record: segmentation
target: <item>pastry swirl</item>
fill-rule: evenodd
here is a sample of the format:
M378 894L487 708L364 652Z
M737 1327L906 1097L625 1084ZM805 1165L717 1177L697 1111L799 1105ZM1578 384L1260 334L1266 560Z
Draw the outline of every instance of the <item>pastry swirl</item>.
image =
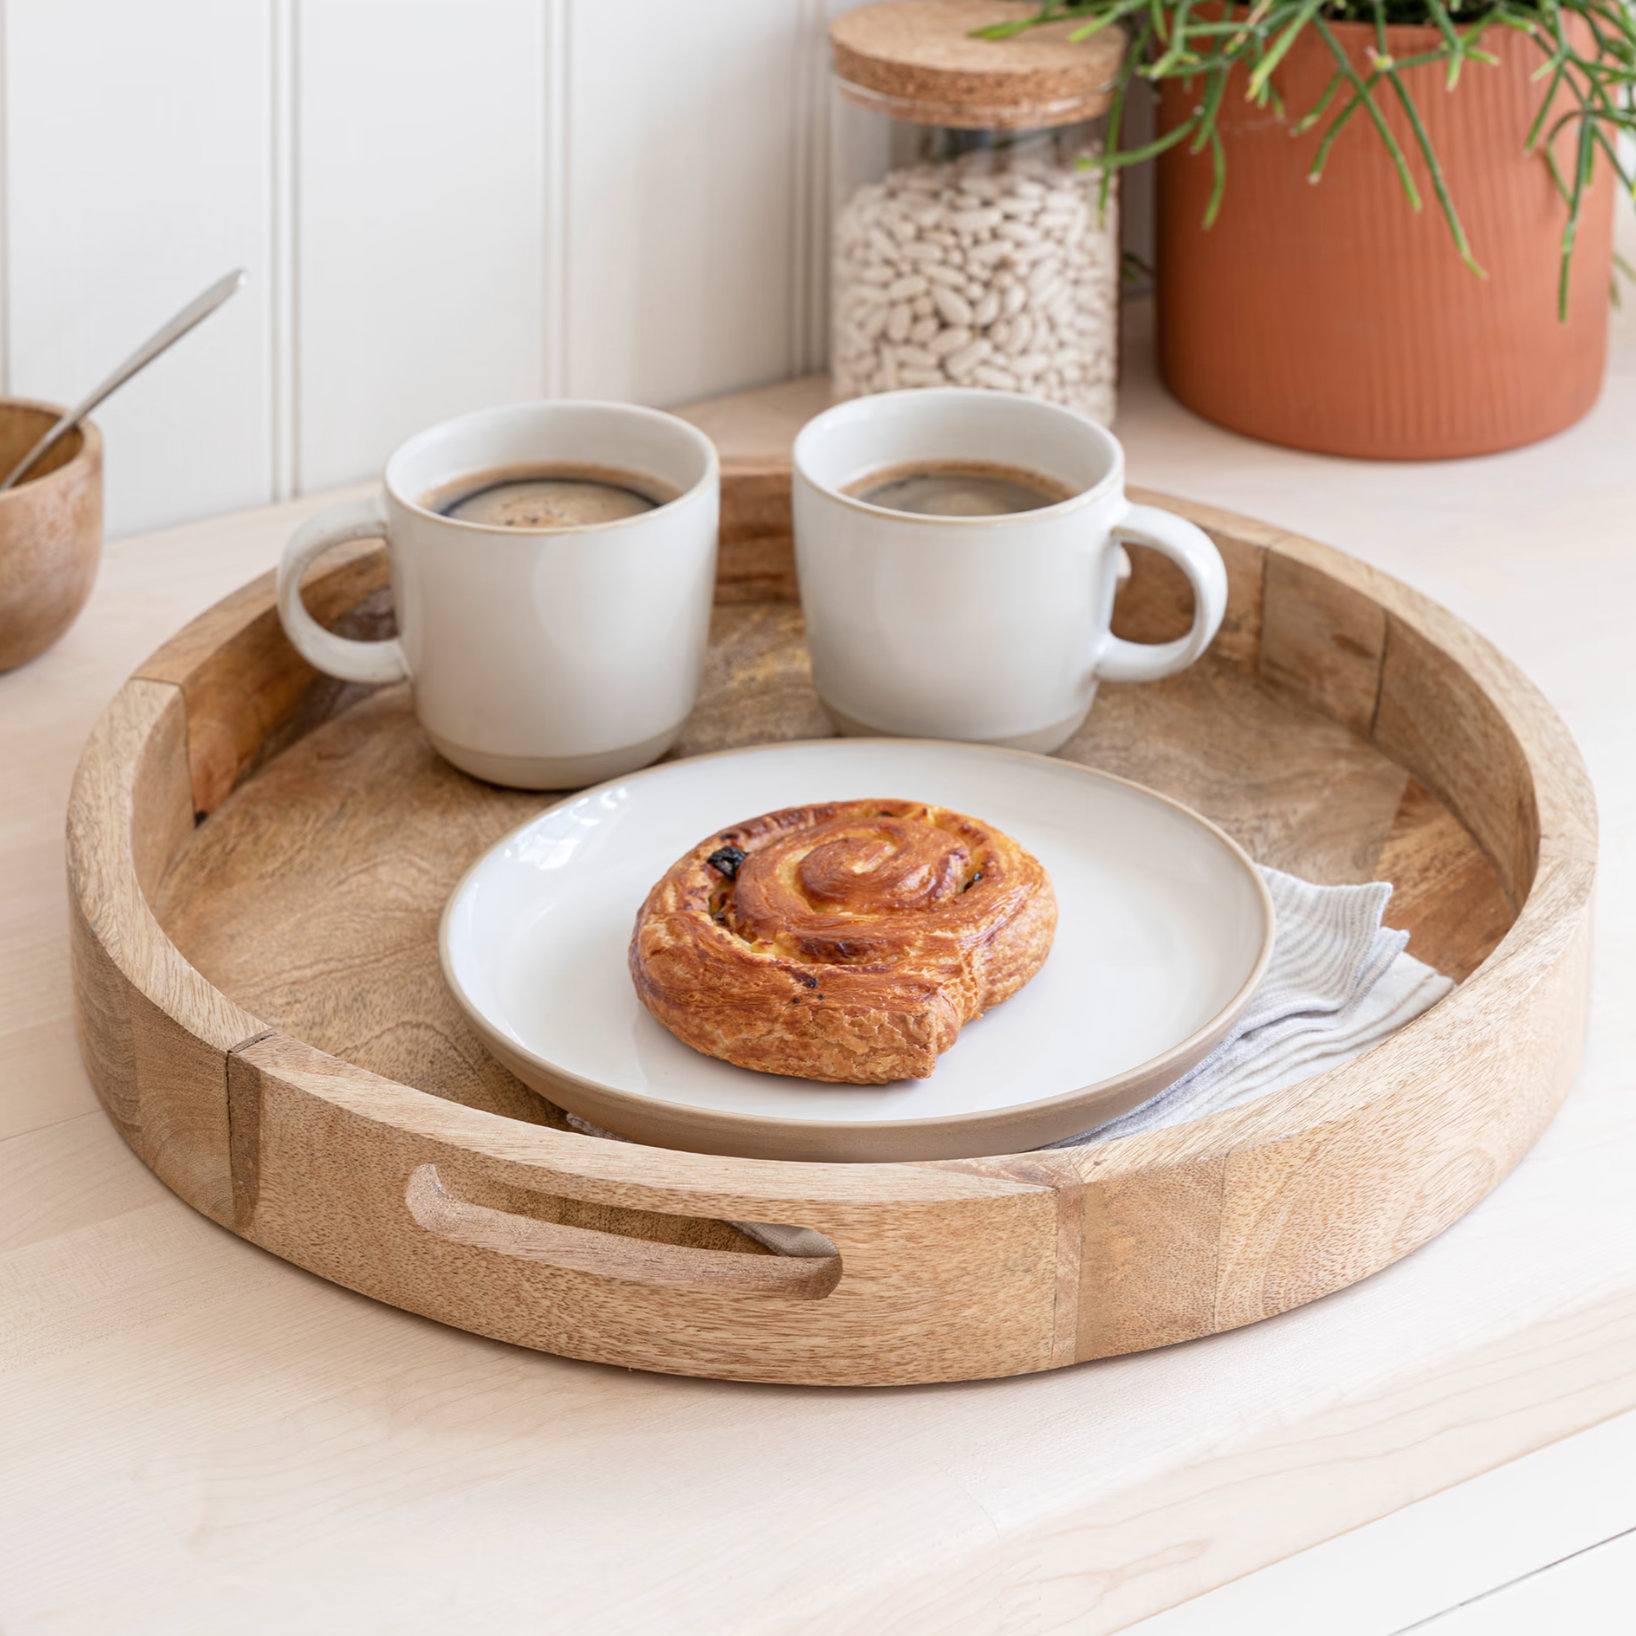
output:
M869 1084L929 1076L964 1024L1020 989L1044 963L1054 934L1057 904L1039 861L999 830L946 808L899 800L860 800L784 809L734 825L700 843L657 882L638 915L628 957L638 995L654 1017L688 1046L743 1067L824 1081Z

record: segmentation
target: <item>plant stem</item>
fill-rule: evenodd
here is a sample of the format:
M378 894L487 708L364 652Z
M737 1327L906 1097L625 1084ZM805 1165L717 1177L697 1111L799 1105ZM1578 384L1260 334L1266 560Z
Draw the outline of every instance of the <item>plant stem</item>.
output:
M1192 153L1211 152L1212 186L1205 212L1206 226L1218 219L1230 168L1220 121L1234 73L1242 70L1247 100L1284 112L1275 76L1303 35L1320 38L1337 66L1313 106L1290 122L1293 136L1322 128L1308 175L1321 179L1336 140L1361 107L1390 158L1411 208L1423 207L1412 168L1373 94L1384 80L1401 107L1457 252L1474 274L1486 277L1471 248L1440 160L1405 75L1412 69L1441 63L1446 90L1454 91L1467 63L1494 64L1499 60L1482 46L1486 28L1504 27L1531 38L1541 57L1534 79L1544 87L1523 151L1539 153L1566 208L1557 310L1566 315L1568 270L1597 162L1610 164L1619 182L1636 196L1636 162L1621 155L1618 136L1636 137L1636 0L1259 0L1200 11L1206 0L1043 0L1036 14L978 31L987 38L1008 38L1045 23L1070 23L1070 38L1083 39L1118 25L1131 36L1116 79L1108 145L1095 162L1104 168L1104 203L1113 172L1186 142ZM1152 82L1203 81L1201 102L1174 129L1134 149L1124 147L1123 118L1129 85L1139 76ZM1375 34L1375 68L1365 76L1352 64L1331 25L1344 22L1370 22ZM1393 62L1387 49L1387 27L1419 24L1435 30L1435 46ZM1558 136L1571 129L1576 133L1572 169L1566 174L1554 151Z

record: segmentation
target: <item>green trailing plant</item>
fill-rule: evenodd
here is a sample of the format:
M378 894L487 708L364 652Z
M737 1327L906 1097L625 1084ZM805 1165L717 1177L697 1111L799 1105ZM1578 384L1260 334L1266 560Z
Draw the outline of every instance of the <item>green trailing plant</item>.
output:
M1104 166L1104 200L1114 172L1186 143L1194 154L1210 150L1215 175L1204 224L1214 223L1228 179L1219 119L1232 74L1241 69L1248 100L1287 116L1274 81L1275 71L1303 32L1315 33L1335 60L1333 75L1311 108L1292 112L1293 133L1322 128L1309 176L1320 181L1338 134L1360 114L1369 122L1388 152L1409 204L1418 211L1424 203L1406 152L1382 110L1387 98L1400 105L1456 250L1474 274L1487 276L1473 254L1442 167L1403 74L1410 69L1441 62L1451 91L1468 65L1494 64L1495 58L1481 47L1485 31L1498 25L1527 35L1541 52L1536 78L1547 85L1526 148L1541 153L1568 211L1561 244L1558 317L1566 317L1569 265L1595 162L1610 163L1624 186L1636 196L1636 104L1636 0L1259 0L1225 9L1211 0L1046 0L1035 15L979 31L988 38L1004 38L1047 23L1077 22L1069 37L1081 41L1109 28L1122 27L1130 37L1113 93ZM1129 89L1138 77L1154 83L1166 80L1200 81L1202 89L1187 120L1150 142L1128 149L1121 142ZM1386 28L1398 24L1430 26L1438 33L1434 47L1397 60L1389 53ZM1343 22L1371 24L1376 34L1366 73L1354 66L1332 25ZM1583 49L1570 35L1569 18L1584 22L1591 44ZM1556 154L1562 134L1570 131L1571 160L1565 167Z

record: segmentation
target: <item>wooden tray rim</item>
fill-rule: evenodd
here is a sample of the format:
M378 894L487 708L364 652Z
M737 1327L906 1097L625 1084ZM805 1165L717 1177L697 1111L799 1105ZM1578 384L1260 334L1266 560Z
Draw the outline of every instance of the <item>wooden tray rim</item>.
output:
M503 1118L379 1077L278 1033L211 985L181 954L157 922L149 900L193 825L200 768L191 766L184 678L273 607L271 574L224 599L159 649L116 694L91 736L77 770L67 823L82 1048L96 1062L96 970L111 967L174 1050L220 1061L229 1080L235 1058L381 1128L492 1161L524 1186L632 1208L729 1218L797 1221L822 1205L973 1201L1044 1192L1075 1196L1137 1179L1206 1172L1258 1149L1289 1146L1397 1100L1409 1118L1419 1096L1437 1099L1441 1082L1515 1021L1548 977L1568 984L1560 1010L1583 1025L1583 963L1596 857L1596 807L1582 760L1565 726L1535 686L1479 634L1411 588L1327 546L1209 507L1160 496L1142 496L1379 605L1392 625L1434 650L1487 698L1522 756L1538 812L1538 853L1514 923L1482 966L1442 1002L1364 1056L1248 1105L1163 1131L1084 1147L959 1160L844 1164L731 1158L605 1141ZM121 1131L166 1184L221 1223L244 1231L255 1186L247 1132L231 1129L224 1095L223 1129L152 1128L94 1066L93 1077ZM200 1138L230 1140L234 1155L231 1195L194 1152ZM1048 1366L1083 1357L1061 1319ZM344 581L375 546L328 571L326 585ZM1555 1110L1551 1099L1510 1159L1513 1164ZM1526 865L1495 862L1508 886ZM1573 1062L1554 1076L1565 1089ZM1065 1201L1061 1232L1073 1231Z

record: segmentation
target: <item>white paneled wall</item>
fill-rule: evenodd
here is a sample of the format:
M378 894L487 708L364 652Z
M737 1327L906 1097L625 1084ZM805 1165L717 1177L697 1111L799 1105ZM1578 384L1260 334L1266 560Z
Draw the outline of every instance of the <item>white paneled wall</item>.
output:
M306 489L332 486L370 472L388 449L424 425L485 405L541 395L545 241L546 20L540 0L315 0L298 8L294 45L296 376L298 410L296 480Z
M822 361L824 21L847 0L344 0L0 0L0 391L64 402L79 395L197 290L235 264L251 273L247 290L98 415L108 441L108 529L118 535L365 477L414 428L482 404L565 393L665 403L776 379Z
M269 14L266 5L235 0L5 0L4 97L3 391L61 402L78 398L186 300L236 264L253 280L218 316L98 414L106 442L110 531L144 527L269 498L272 479L274 234Z
M712 0L708 7L655 0L600 4L575 5L568 29L569 96L564 110L569 172L566 244L567 390L575 395L672 400L694 393L701 382L771 379L790 372L795 335L794 217L807 201L797 189L797 155L804 147L800 7L785 0Z

